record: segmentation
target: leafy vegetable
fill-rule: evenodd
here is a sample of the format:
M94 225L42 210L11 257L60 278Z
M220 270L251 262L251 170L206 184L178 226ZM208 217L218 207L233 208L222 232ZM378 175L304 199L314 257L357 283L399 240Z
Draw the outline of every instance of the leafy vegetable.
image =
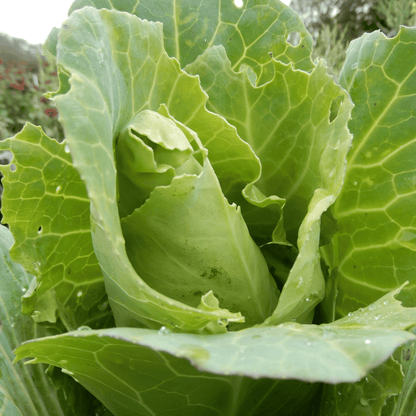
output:
M76 0L60 30L53 29L43 49L58 61L60 89L47 95L56 102L66 141L59 143L29 123L15 136L0 143L0 148L11 161L4 168L3 222L11 229L1 228L2 258L13 273L3 267L0 291L2 374L11 374L0 383L2 413L12 407L14 414L41 413L52 400L51 414L190 415L358 415L404 414L412 405L414 374L412 344L416 336L407 330L416 324L414 277L413 152L416 100L416 29L403 27L395 38L389 40L376 31L351 43L338 86L320 61L310 61L312 40L296 13L278 1L245 1L241 8L230 2L152 0L137 3L122 1ZM73 398L81 391L89 407L81 408ZM288 42L288 35L297 31L301 40L296 47ZM51 365L45 375L29 368L39 369L42 362ZM20 360L32 357L30 366L23 366ZM21 312L16 309L24 286ZM32 394L33 383L43 386ZM17 382L25 387L16 395ZM8 323L13 315L17 326ZM15 364L10 363L15 348Z

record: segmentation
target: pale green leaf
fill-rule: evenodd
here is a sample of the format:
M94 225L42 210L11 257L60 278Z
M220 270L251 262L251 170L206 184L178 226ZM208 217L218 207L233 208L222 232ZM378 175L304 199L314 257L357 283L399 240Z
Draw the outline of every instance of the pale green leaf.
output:
M409 322L416 322L416 308L403 308L395 298L397 290L347 320L319 326L290 323L266 327L262 326L216 335L199 335L172 332L166 328L156 330L136 328L119 328L99 330L82 330L25 343L16 350L17 359L34 356L33 363L44 362L61 367L90 391L117 415L151 414L152 411L175 410L175 414L192 411L193 406L200 406L208 414L257 414L250 408L241 408L239 400L245 401L246 390L255 390L255 382L249 382L246 376L252 379L272 378L280 380L295 379L313 383L322 382L333 384L358 382L372 370L377 373L379 365L387 360L398 346L416 338L412 333L400 330L409 326ZM370 392L364 392L363 399L374 400L375 389ZM268 392L272 393L277 384L270 384ZM255 401L252 405L256 409L259 404ZM384 401L382 397L376 398L380 402ZM305 395L305 388L299 391ZM259 385L266 380L258 380ZM375 322L381 322L378 328Z
M373 301L408 280L410 284L404 288L400 296L409 304L416 304L416 219L413 207L416 201L415 187L416 177L416 29L402 27L398 35L390 40L379 32L364 35L351 43L347 53L347 58L340 75L340 83L348 90L355 105L349 127L354 136L353 145L348 157L348 167L343 189L334 207L334 215L338 220L339 231L335 242L338 272L335 278L337 282L336 315L342 316Z
M28 415L51 416L65 416L59 402L56 389L45 374L45 367L40 364L28 367L21 362L13 366L13 351L18 345L27 340L48 335L46 330L35 325L31 319L21 315L21 297L28 288L32 277L19 265L13 262L8 252L13 243L13 238L9 230L5 226L0 226L0 376L0 416L24 416Z
M294 70L291 65L274 62L274 77L270 82L259 87L253 86L246 71L234 72L223 47L212 47L186 68L186 72L200 76L202 87L210 96L207 105L209 109L223 116L236 127L240 137L251 145L262 164L262 175L255 185L265 198L280 197L285 199L283 222L289 241L298 246L299 254L282 292L277 309L267 322L275 324L294 319L301 321L310 319L310 313L324 296L324 279L321 271L319 249L321 216L334 202L340 192L345 172L345 160L352 138L347 127L353 105L344 90L335 84L321 63L310 73ZM274 240L272 232L281 221L278 214L264 218L262 206L246 192L245 197L250 202L254 202L255 208L242 202L242 211L253 235L260 241L267 239L271 242L281 242L282 238ZM343 101L335 115L330 112L333 101ZM267 218L275 223L263 225ZM281 199L272 202L281 207ZM264 229L268 230L268 235L259 234Z
M14 154L11 164L2 168L4 189L2 211L4 216L3 222L8 224L13 235L15 243L10 252L11 258L36 277L25 295L23 302L25 314L30 314L38 321L56 322L56 311L69 330L74 330L79 326L87 324L93 327L101 327L111 314L105 293L103 277L92 244L89 207L90 203L83 183L73 165L67 146L47 137L41 128L27 123L23 130L15 136L0 143L0 150Z
M117 416L153 415L168 412L173 416L188 414L210 416L260 416L266 414L273 416L290 415L295 416L304 414L305 407L318 388L318 384L307 384L291 380L271 380L265 379L255 380L251 378L234 375L224 376L209 372L198 370L192 363L212 360L212 353L229 358L228 347L235 354L236 348L232 343L222 344L221 339L213 343L219 335L201 336L185 334L172 334L165 331L120 328L111 330L95 331L77 331L57 337L50 337L22 345L17 352L18 359L25 357L35 357L35 362L47 362L62 368L97 397ZM236 349L243 351L243 345ZM211 345L204 345L207 340ZM285 400L280 400L283 393Z
M131 263L137 272L151 287L167 296L197 308L202 295L212 290L220 302L220 306L234 312L241 312L245 319L245 326L251 326L264 321L273 311L277 303L278 291L260 251L251 238L246 225L238 208L229 204L222 193L219 183L207 157L204 157L203 168L199 175L185 174L175 177L169 186L155 188L147 201L131 215L122 219L122 227L126 242L126 247ZM242 322L236 319L230 316L231 321Z
M403 346L401 352L401 362L405 377L403 381L403 388L392 413L392 416L404 416L416 414L416 345L414 341ZM413 333L416 333L413 328Z
M114 11L85 8L71 14L59 33L57 61L60 66L71 75L69 92L54 98L58 108L61 122L65 127L66 140L76 167L84 180L91 203L94 248L104 273L106 288L118 325L159 327L163 325L180 327L184 330L196 330L220 318L229 319L228 311L223 317L220 313L198 310L164 296L152 289L136 274L127 257L119 219L114 143L119 134L136 114L146 109L157 111L163 103L174 118L196 132L203 143L209 148L210 159L218 177L226 183L251 182L258 177L260 168L258 160L249 146L238 137L234 128L221 117L207 111L205 107L206 94L201 90L198 79L181 71L176 60L168 57L163 48L162 24L139 20L134 16Z
M323 391L322 404L320 410L322 415L353 416L380 416L388 398L392 396L400 394L403 381L403 374L399 365L392 357L386 362L369 372L360 382L331 385L324 385ZM412 415L411 411L405 415Z
M128 12L142 19L162 23L166 50L169 56L177 58L182 68L192 62L209 47L216 45L224 46L235 70L244 64L253 68L260 84L269 80L273 75L272 57L284 63L292 62L296 68L308 71L314 67L310 57L312 47L312 38L297 13L278 0L264 0L260 1L245 0L242 8L236 7L232 0L223 1L217 0L150 0L131 1L119 0L77 0L71 7L69 13L86 6L92 6L98 9L105 8ZM291 33L297 33L299 37L299 44L294 46L286 40Z

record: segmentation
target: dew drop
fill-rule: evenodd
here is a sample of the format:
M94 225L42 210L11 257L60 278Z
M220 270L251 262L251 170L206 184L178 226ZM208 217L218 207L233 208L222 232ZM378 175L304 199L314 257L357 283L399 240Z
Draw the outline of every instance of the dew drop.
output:
M84 292L80 291L77 293L77 297L80 297L84 294L82 293Z
M65 149L64 147L66 153L70 153L70 149L68 145L65 145Z
M388 305L389 303L388 299L387 301L386 299L383 303L383 305Z
M22 288L22 292L26 292L28 290L26 288Z
M349 317L353 316L353 314L354 313L350 312L348 314Z
M376 316L375 314L375 319L378 320L383 316L381 314L377 314Z
M299 281L297 285L298 288L303 285L303 278L301 277L300 276Z
M81 326L77 328L77 331L81 331L90 330L92 329L88 326L84 326L86 325L82 326Z
M306 302L310 302L311 300L308 296L305 300Z
M358 62L354 63L350 68L352 70L354 70L358 68Z
M354 181L353 184L355 186L359 183L356 181Z
M158 334L161 335L168 335L172 333L172 331L168 328L164 326L163 326L159 329Z
M366 345L371 344L371 340L367 339L365 340L365 344L368 344Z
M60 193L62 189L61 185L60 185L58 186L57 187L55 191L57 192L55 193Z
M367 400L363 398L361 398L360 401L361 405L366 406L370 405L369 404Z
M373 310L377 308L377 305L373 304L370 304L368 308L369 310Z

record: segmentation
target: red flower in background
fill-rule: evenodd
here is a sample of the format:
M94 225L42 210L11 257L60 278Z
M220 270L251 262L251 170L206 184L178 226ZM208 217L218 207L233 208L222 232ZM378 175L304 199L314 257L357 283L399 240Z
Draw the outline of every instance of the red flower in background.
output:
M24 91L24 90L27 85L26 85L24 77L23 77L15 83L10 84L10 87L13 88L18 89L16 90Z
M55 117L57 114L57 110L49 108L44 110L44 113L51 117Z

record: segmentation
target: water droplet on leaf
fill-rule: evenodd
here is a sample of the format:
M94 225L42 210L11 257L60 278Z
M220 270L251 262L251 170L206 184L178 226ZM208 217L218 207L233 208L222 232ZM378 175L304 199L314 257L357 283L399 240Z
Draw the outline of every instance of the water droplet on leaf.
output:
M91 330L92 329L88 326L84 326L86 325L82 326L81 326L77 328L77 331Z
M168 328L164 326L163 326L159 329L158 334L161 335L168 335L172 333L172 331Z

